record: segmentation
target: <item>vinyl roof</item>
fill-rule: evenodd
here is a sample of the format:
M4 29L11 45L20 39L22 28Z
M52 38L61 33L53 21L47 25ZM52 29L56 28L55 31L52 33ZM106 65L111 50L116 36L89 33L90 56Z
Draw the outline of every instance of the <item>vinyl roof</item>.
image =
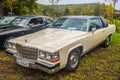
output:
M74 18L85 19L98 18L101 16L64 16L60 18Z

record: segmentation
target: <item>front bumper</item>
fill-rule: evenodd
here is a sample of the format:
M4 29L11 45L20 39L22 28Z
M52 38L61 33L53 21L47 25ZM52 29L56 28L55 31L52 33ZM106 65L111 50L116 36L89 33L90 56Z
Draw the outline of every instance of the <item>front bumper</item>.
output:
M14 56L14 54L18 53L17 52L16 50L8 49L5 50L6 53Z
M38 60L33 61L33 60L26 59L19 57L16 56L16 62L20 65L26 67L28 67L41 70L50 74L54 73L59 70L60 70L60 63L52 64L47 63L42 61L36 61Z
M9 54L14 56L15 58L16 56L16 62L20 65L26 67L28 67L41 70L50 74L54 73L59 70L60 70L60 62L59 62L52 64L46 62L41 60L42 61L38 60L32 60L24 58L21 57L17 55L18 52L16 50L8 49L4 51Z

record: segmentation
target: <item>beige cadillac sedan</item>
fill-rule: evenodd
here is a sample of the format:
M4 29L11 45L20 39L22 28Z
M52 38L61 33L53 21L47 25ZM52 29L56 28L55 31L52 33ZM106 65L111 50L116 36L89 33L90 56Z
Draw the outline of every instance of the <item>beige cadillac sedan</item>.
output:
M107 47L110 43L110 38L115 31L115 25L108 25L104 18L97 16L64 16L66 17L62 17L55 21L50 27L46 29L35 33L12 39L7 42L6 43L6 52L11 54L16 57L16 62L20 65L26 67L28 67L41 70L46 72L49 73L53 73L65 67L66 71L73 71L78 67L80 60L81 56L83 55L92 49L101 44L103 45L101 46Z

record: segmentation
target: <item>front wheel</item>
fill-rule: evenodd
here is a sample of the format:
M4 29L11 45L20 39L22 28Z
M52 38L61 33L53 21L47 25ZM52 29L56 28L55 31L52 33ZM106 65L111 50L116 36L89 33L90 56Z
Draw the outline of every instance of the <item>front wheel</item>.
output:
M67 64L65 68L66 71L72 71L76 70L77 66L78 67L80 60L80 55L78 51L76 50L72 51L71 51L69 55Z
M104 47L108 47L110 44L110 36L106 38L102 45Z

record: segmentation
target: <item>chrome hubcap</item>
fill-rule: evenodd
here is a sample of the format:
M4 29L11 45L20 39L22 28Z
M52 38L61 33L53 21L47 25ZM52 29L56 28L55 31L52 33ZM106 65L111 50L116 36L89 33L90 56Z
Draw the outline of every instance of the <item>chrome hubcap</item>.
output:
M77 66L78 62L78 55L79 57L78 53L75 52L71 55L70 60L70 65L73 69L74 68Z
M109 38L106 39L106 44L109 45Z

